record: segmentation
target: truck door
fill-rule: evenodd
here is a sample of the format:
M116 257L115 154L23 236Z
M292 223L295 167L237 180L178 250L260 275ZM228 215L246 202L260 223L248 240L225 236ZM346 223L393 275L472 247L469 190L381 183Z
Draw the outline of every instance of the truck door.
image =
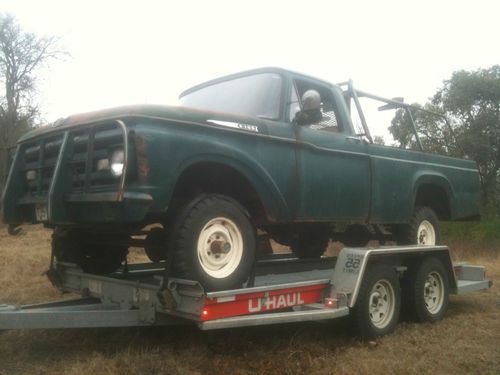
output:
M355 137L344 100L339 90L334 87L310 80L296 79L292 86L290 100L289 115L291 122L301 108L301 99L306 90L315 90L321 95L321 120L308 124L293 124L296 132L296 145L298 180L298 198L297 221L316 220L335 221L339 220L354 221L364 221L368 218L370 203L371 175L368 145Z

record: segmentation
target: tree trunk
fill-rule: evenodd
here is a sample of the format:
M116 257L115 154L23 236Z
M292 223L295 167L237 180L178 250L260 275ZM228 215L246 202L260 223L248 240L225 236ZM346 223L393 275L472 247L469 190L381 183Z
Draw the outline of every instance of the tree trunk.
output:
M2 148L1 150L0 148L0 192L3 192L8 173L9 161L9 154L7 149L6 148Z

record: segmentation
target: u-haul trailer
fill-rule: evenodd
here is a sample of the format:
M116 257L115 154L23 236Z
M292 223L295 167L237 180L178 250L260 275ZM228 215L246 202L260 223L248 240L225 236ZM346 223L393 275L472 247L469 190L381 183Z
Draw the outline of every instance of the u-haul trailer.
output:
M368 337L383 335L393 330L398 321L402 304L420 321L435 321L442 318L447 308L449 294L461 294L490 288L493 283L486 279L484 267L452 263L447 246L416 246L399 247L343 248L338 257L313 260L303 260L281 255L258 261L253 275L244 288L234 290L206 292L197 281L165 277L165 265L152 263L128 265L117 272L104 276L85 273L75 265L67 263L54 263L49 276L52 281L61 291L79 293L81 298L41 304L20 306L0 305L0 330L10 329L112 327L193 324L204 330L294 322L331 319L354 314L361 336Z

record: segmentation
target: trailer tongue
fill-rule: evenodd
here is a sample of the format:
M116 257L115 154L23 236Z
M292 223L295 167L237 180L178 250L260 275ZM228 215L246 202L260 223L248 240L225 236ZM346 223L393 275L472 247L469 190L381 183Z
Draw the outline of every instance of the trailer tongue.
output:
M164 265L151 263L129 265L126 269L104 276L85 273L75 265L68 263L56 263L52 280L64 292L80 293L81 298L42 304L19 306L0 305L0 329L111 327L170 325L194 323L204 330L302 321L331 319L348 315L352 309L357 309L367 303L368 323L383 333L391 324L395 325L398 319L400 302L399 285L391 284L391 280L398 277L403 280L408 268L400 265L400 260L410 257L414 262L424 264L425 259L439 259L445 272L431 271L424 292L430 311L444 303L448 293L459 294L490 288L491 284L485 277L485 267L460 264L452 266L447 246L410 246L406 247L385 247L362 249L344 248L337 258L323 258L309 261L279 257L258 262L253 275L246 288L206 293L197 281L170 278L164 280ZM388 269L388 275L375 277L382 269ZM370 288L369 293L364 293L364 288ZM443 283L439 290L439 279ZM374 284L368 282L375 278Z

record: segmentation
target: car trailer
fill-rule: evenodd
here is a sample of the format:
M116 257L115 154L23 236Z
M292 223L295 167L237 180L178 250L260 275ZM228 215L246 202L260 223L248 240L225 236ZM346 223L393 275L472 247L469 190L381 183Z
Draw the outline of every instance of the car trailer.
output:
M397 325L401 304L410 304L418 311L419 320L438 321L446 310L449 294L460 294L487 289L493 284L485 278L485 267L462 264L453 265L447 246L386 246L367 248L344 248L337 257L323 257L319 259L300 260L288 254L278 254L257 261L253 273L246 286L240 289L208 292L196 281L165 277L165 263L149 263L125 265L116 272L106 276L84 273L77 265L55 261L48 278L63 292L80 293L80 298L25 306L0 305L0 330L27 329L151 326L194 324L204 330L339 318L354 313L362 336L378 336L389 332ZM405 298L405 294L417 297Z

